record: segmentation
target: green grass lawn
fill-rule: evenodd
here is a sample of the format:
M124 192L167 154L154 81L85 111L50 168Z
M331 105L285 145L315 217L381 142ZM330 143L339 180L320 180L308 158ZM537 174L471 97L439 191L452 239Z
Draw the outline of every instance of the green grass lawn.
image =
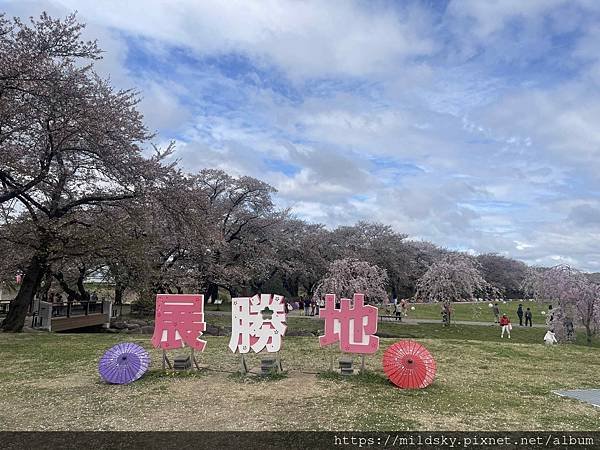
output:
M211 304L205 304L204 306L204 310L207 311L222 311L226 312L227 311L231 311L231 304L228 300L222 303L224 304L219 305Z
M499 325L491 323L487 326L461 325L452 325L444 328L441 324L423 323L417 325L392 322L378 322L378 333L386 337L414 339L433 339L480 340L495 342L503 342L500 336L501 330ZM546 332L546 328L534 328L514 326L511 335L511 342L527 344L538 344L543 343L543 337ZM307 331L316 335L324 333L324 322L319 319L296 317L287 317L288 330L298 330ZM231 327L231 315L218 315L207 313L205 319L208 324L221 327ZM581 330L577 335L576 344L581 345L586 345L585 335ZM593 346L600 347L600 339L593 340Z
M4 430L285 430L512 430L600 430L600 410L576 401L560 398L551 392L557 389L598 388L600 363L598 348L575 345L548 347L541 344L542 329L514 330L512 340L500 340L498 326L452 326L444 328L437 324L406 325L381 324L380 331L398 336L417 339L429 349L437 360L438 371L435 383L425 390L407 391L396 388L386 380L381 367L382 351L400 338L382 338L379 353L366 357L368 373L345 379L328 371L331 359L340 356L336 346L320 350L317 337L286 337L281 355L286 375L267 380L236 375L240 358L228 351L228 337L207 337L208 344L199 361L211 369L189 376L165 374L159 370L159 352L152 350L153 368L144 378L128 386L114 386L103 383L97 373L97 361L106 349L118 342L134 341L151 350L149 336L109 334L69 334L35 333L0 335L0 380L2 388L0 399L0 423ZM323 327L320 321L290 317L289 331L301 329L316 332ZM207 321L213 325L229 323L230 317L207 314ZM251 367L259 366L258 356L249 356Z
M454 313L452 319L460 321L494 322L494 316L488 302L481 302L479 303L453 303L452 307ZM409 304L408 317L412 319L422 319L441 320L441 303L416 303L414 304ZM533 311L533 324L544 324L547 317L540 313L547 310L547 305L535 302L523 301L524 311L528 306ZM519 301L508 301L504 303L500 301L498 303L501 313L506 313L511 319L513 323L518 323L518 318L516 313ZM231 303L226 300L220 305L208 304L204 305L205 311L221 311L226 312L231 311ZM380 315L390 314L385 308L379 307ZM412 306L416 310L410 310Z
M494 322L494 317L492 310L489 306L489 302L481 302L479 303L453 303L452 307L454 313L453 320L465 321ZM409 304L408 317L414 319L424 319L441 320L441 303L416 303L414 304ZM549 306L535 302L524 301L522 302L524 310L528 307L533 311L533 324L545 324L546 316L541 314L542 311L546 312ZM506 313L511 319L513 323L518 323L518 317L516 313L519 301L508 301L504 303L500 301L498 303L501 313ZM227 300L221 305L205 304L205 311L215 311L218 309L222 311L231 311L231 305ZM388 314L384 308L380 307L380 314ZM410 310L412 306L416 310Z
M489 304L494 302L480 302L476 303L452 303L453 315L452 320L465 321L494 322L494 316ZM519 303L523 303L523 309L531 308L533 315L533 324L545 324L546 316L541 314L542 311L546 312L549 309L547 305L534 302L525 301L521 302L517 301L508 301L504 303L500 301L498 304L501 314L505 313L510 317L512 322L518 324L518 317L516 313ZM441 303L418 303L408 305L408 317L415 319L430 319L441 320ZM379 314L386 314L385 309L381 306ZM416 310L411 310L412 306Z

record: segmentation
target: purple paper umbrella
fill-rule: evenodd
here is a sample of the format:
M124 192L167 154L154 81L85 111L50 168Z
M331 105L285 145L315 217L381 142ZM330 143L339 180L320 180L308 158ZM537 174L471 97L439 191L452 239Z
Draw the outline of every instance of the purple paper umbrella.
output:
M98 370L102 378L109 383L116 384L128 384L140 378L148 369L150 362L150 358L145 349L138 345L133 343L120 343L109 349L102 357L99 362Z

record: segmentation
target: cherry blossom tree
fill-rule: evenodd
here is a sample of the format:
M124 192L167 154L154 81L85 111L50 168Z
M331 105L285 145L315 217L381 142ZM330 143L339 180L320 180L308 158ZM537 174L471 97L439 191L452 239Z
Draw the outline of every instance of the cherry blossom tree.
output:
M499 290L506 298L522 298L523 294L521 287L524 280L527 274L527 266L522 262L493 253L479 255L475 258L480 265L482 275L486 281Z
M428 302L440 302L447 303L469 300L482 295L494 297L498 295L498 290L485 281L481 274L476 262L468 254L452 253L433 263L417 283L417 289L415 297L420 300Z
M11 303L9 313L0 327L6 331L20 331L23 327L27 309L48 271L49 262L71 230L82 226L78 219L80 213L96 209L117 207L119 203L140 195L162 169L160 161L172 150L158 151L153 158L145 158L142 153L143 146L151 139L136 108L138 101L137 93L130 91L117 91L94 73L92 63L99 53L94 43L85 44L80 41L81 26L71 16L64 21L54 20L44 15L29 26L16 20L12 25L1 22L0 94L2 98L0 116L0 180L3 202L17 200L19 207L13 209L13 215L24 216L35 226L35 244L16 298Z
M388 287L395 298L405 277L408 266L407 261L407 253L404 243L407 235L395 232L389 225L361 221L352 226L342 226L333 231L333 237L338 254L336 258L353 258L370 263L386 270L388 277Z
M593 282L583 273L567 265L558 265L549 269L532 272L536 277L530 283L535 297L539 300L552 303L557 308L555 313L553 309L553 321L548 325L561 335L565 335L567 326L566 321L571 321L575 324L580 324L585 328L587 343L591 345L593 335L597 332L600 326L600 285Z
M206 264L201 267L206 274L207 283L205 287L206 297L216 298L219 286L229 290L232 296L250 288L254 280L265 280L272 271L275 257L271 243L274 233L281 229L285 234L286 230L284 224L289 212L275 208L272 197L275 189L267 183L249 176L233 177L221 170L205 169L192 177L193 184L206 198L199 220L213 228L210 246L208 247Z
M59 155L55 147L49 139L49 129L55 128L61 115L51 116L47 97L56 93L56 89L64 89L65 85L87 77L90 71L89 62L101 57L96 42L85 42L80 39L81 31L84 26L76 21L75 15L70 15L64 21L52 19L44 12L39 20L26 24L16 18L10 21L0 14L0 203L15 199L41 183L48 178L53 163Z
M366 262L348 258L345 258L332 262L324 278L320 281L314 294L313 298L318 299L322 298L326 294L335 294L337 298L353 298L353 293L364 293L370 302L384 302L388 297L385 287L387 282L387 274L385 270Z
M320 224L311 224L292 217L281 222L278 226L271 229L269 240L269 244L272 248L272 266L267 278L257 285L257 291L268 292L268 288L275 289L280 285L286 295L293 298L299 296L301 288L311 298L319 282L326 272L331 262L335 260L332 233Z
M352 258L368 262L386 270L388 277L387 290L391 291L392 297L414 295L417 281L434 261L447 252L430 243L421 241L411 241L407 239L408 235L394 231L390 225L361 221L354 225L337 227L331 234L330 252L334 252L334 259Z

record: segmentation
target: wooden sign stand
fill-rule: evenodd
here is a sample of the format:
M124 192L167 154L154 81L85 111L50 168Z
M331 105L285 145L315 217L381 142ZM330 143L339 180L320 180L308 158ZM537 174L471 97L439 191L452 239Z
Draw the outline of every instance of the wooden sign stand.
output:
M170 361L167 356L166 350L164 348L162 351L162 369L163 371L166 370L167 365L169 369L172 369L172 365Z
M173 370L173 365L169 359L167 355L167 353L165 349L163 349L162 354L162 369L163 371L167 369L167 366L169 370ZM195 349L191 347L190 348L190 359L192 363L196 370L200 371L202 369L201 368L196 358L195 353ZM188 369L192 371L192 368Z
M191 359L193 364L198 371L201 370L201 369L197 361L195 354L195 350L194 348L190 348L191 350Z
M240 373L244 374L244 375L248 373L248 367L246 362L245 357L243 353L240 353Z

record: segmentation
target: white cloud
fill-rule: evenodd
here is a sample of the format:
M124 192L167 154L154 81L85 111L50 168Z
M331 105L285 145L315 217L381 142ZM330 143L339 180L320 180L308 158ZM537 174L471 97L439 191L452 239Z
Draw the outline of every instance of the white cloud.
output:
M320 2L315 0L298 2L262 1L204 1L182 0L166 2L158 0L105 1L55 0L68 9L78 9L86 20L155 40L192 49L199 54L208 55L237 52L249 55L258 63L275 64L291 77L319 77L338 74L356 76L390 72L407 57L430 54L434 49L434 41L423 34L428 24L427 17L415 10L398 11L389 7L384 13L360 3L341 1Z
M107 53L97 67L120 87L134 87L143 92L142 108L150 128L160 130L160 140L178 139L178 156L189 171L212 166L261 178L278 188L278 204L292 207L299 216L333 226L363 219L389 223L400 231L450 247L507 254L537 265L566 261L585 269L600 270L598 211L600 136L597 125L600 114L600 58L597 51L599 2L556 0L452 1L444 12L426 8L425 4L301 1L157 1L99 2L70 0L1 2L8 14L37 15L44 8L59 16L77 8L90 36L97 36ZM240 57L249 65L241 73L219 67L219 56ZM286 170L277 170L277 165L286 163Z

